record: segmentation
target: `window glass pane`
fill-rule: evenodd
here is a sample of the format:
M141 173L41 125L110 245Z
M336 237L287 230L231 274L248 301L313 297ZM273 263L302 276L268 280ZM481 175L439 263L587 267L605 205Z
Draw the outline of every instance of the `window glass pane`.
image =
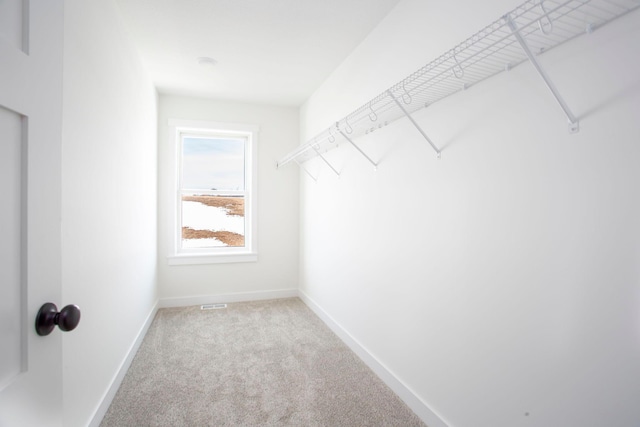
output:
M223 246L238 247L244 247L245 225L245 198L241 196L194 195L183 195L181 203L182 215L182 248L202 248Z
M216 190L221 191L230 190L243 191L245 187L245 139L233 138L214 138L186 137L182 138L182 175L181 185L182 189Z

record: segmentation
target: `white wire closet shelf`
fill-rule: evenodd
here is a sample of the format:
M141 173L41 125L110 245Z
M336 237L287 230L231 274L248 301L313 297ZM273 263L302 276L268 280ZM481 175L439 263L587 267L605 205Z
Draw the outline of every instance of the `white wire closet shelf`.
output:
M403 117L407 117L432 147L439 157L440 151L437 146L411 117L412 113L457 92L468 88L492 76L528 60L532 63L567 117L570 132L578 132L578 122L537 60L538 55L580 35L591 32L607 23L640 7L640 0L529 0L508 13L369 101L278 161L278 168L292 161L299 164L317 156L321 157L334 172L339 174L321 154L335 147L340 140L350 143L375 166L374 162L352 140L373 131Z

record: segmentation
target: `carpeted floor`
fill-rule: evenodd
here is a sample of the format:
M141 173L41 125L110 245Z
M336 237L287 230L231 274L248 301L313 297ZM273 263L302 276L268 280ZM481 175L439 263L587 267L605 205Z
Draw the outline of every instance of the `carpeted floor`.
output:
M100 427L190 426L425 426L405 404L297 298L278 300L229 304L226 309L204 311L197 307L161 309L152 324Z

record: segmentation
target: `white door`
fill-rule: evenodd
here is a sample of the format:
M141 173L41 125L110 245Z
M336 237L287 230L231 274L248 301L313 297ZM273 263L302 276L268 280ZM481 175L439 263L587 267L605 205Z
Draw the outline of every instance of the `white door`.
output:
M61 306L61 259L60 224L62 101L63 0L0 0L0 304L0 427L62 426L62 347L61 332L56 328L48 337L37 336L34 325L36 314L43 303L52 302Z

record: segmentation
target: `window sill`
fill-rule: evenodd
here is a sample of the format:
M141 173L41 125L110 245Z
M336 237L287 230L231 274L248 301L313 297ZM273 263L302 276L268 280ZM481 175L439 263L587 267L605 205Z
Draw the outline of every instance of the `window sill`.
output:
M196 265L209 264L228 263L251 262L257 262L258 258L257 253L243 253L241 254L187 254L171 255L167 257L167 261L168 265Z

